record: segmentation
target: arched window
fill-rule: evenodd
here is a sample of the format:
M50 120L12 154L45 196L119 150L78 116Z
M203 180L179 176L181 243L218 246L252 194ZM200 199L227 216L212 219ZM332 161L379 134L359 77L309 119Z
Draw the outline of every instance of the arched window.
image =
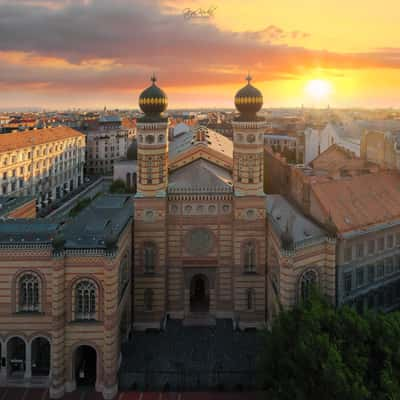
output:
M246 290L246 298L247 310L254 310L255 306L255 290L251 288Z
M163 182L164 172L164 162L163 157L159 157L159 162L158 166L159 170L159 182L161 183Z
M146 143L149 144L153 144L155 140L154 136L152 135L147 135L145 141L146 139Z
M35 312L39 311L39 290L40 292L39 283L39 279L36 275L29 273L25 273L19 280L19 311L30 312Z
M147 311L151 311L153 307L153 299L154 293L152 289L145 289L144 294L144 309Z
M96 315L96 286L92 281L88 280L84 280L79 282L76 286L75 291L76 319L87 320L95 319Z
M145 161L146 165L146 171L147 179L147 183L150 184L152 183L152 158L149 156L148 156Z
M156 253L156 247L154 243L145 243L144 248L144 268L145 272L154 272L155 267Z
M256 267L256 251L255 244L252 242L247 242L244 247L244 263L245 271L248 272L254 272Z
M317 283L317 276L315 271L311 270L305 272L302 276L301 281L301 298L303 301L308 299L311 293L312 289Z

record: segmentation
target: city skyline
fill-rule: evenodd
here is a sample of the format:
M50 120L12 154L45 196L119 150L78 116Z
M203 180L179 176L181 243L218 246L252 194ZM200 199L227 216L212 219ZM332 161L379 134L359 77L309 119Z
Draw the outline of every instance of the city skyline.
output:
M32 107L54 109L59 108L137 108L137 99L141 89L148 84L150 75L154 72L168 94L170 108L233 108L232 98L249 70L264 96L264 107L327 107L396 108L400 103L400 48L396 40L399 34L395 15L396 3L391 0L385 6L365 4L358 0L350 3L324 2L323 6L314 0L306 0L300 9L294 9L292 0L284 0L276 4L255 0L248 4L237 1L171 1L119 0L111 3L103 0L84 1L52 0L23 0L16 2L0 0L0 88L5 95L0 98L0 108Z

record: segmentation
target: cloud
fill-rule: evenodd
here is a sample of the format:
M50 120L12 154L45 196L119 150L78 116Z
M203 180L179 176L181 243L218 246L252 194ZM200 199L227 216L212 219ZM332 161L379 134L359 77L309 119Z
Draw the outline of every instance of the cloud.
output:
M218 29L211 20L203 20L199 23L186 20L181 13L166 10L159 0L24 0L16 2L0 0L0 88L30 87L48 91L67 90L81 91L94 90L126 90L143 87L151 72L156 71L163 87L179 87L199 85L216 85L240 83L249 69L257 81L280 79L294 79L308 69L319 68L331 69L400 68L400 49L380 49L367 53L337 53L309 49L299 46L290 46L284 43L307 38L310 33L286 30L272 24L259 31L238 33Z
M290 40L304 39L308 38L311 34L297 30L291 31L287 31L275 25L270 25L265 28L259 31L247 31L240 35L244 35L248 37L248 39L260 41L266 41L267 43L271 43L285 41Z

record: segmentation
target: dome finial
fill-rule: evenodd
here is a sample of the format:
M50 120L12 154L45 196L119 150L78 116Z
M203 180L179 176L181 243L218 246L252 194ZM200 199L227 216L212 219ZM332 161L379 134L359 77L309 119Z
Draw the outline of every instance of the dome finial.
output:
M139 105L144 114L148 117L151 116L152 119L162 118L161 113L165 111L167 107L168 102L167 97L164 91L155 84L156 80L155 72L150 77L152 84L141 93L139 97Z
M250 74L248 70L248 73L245 79L246 79L248 83L249 85L252 79L252 78Z
M237 109L240 113L241 120L246 121L250 121L257 120L257 112L261 109L263 104L263 100L262 93L250 83L252 79L249 71L246 78L247 84L235 94L235 105Z

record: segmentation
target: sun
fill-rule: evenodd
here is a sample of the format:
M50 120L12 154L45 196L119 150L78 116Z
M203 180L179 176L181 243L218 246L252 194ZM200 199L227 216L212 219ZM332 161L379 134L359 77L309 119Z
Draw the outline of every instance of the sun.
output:
M329 81L321 79L315 79L308 81L307 85L306 83L305 91L308 95L316 100L321 100L325 99L331 94L332 90L332 85Z

